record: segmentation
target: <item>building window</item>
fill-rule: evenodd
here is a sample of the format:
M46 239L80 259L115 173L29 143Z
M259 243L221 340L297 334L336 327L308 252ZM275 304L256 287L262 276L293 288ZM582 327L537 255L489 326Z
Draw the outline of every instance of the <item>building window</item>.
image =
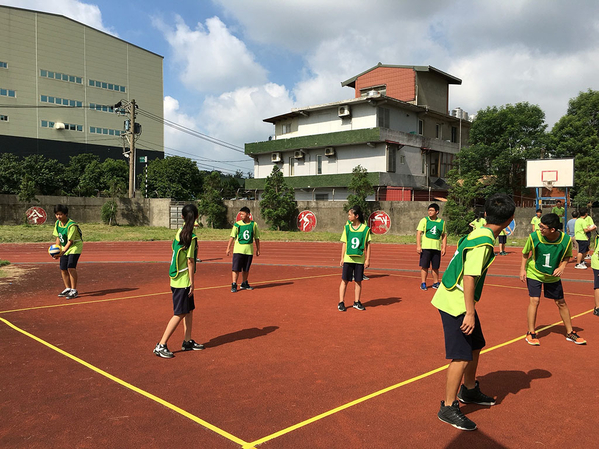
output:
M294 157L290 157L288 158L289 164L289 176L294 176L294 161L295 161Z
M422 174L425 174L426 172L426 153L422 153L421 157L422 167Z
M89 79L88 83L90 87L97 87L103 89L119 92L124 92L126 91L125 86L123 86L116 84Z
M451 130L451 142L456 143L457 143L458 140L457 135L457 127L452 127Z
M436 124L436 138L438 139L442 139L442 124Z
M8 122L9 121L9 117L6 115L0 115L0 121Z
M453 165L454 155L449 153L441 153L440 157L441 161L440 166L440 170L439 177L445 178L447 174L453 167Z
M292 133L291 132L291 124L289 123L282 125L282 134Z
M322 155L317 155L317 174L322 174Z
M406 163L405 155L399 155L399 164L401 165L405 165Z
M395 146L393 145L387 145L386 152L386 171L394 173L396 170L396 158L397 150Z
M6 62L0 61L0 68L8 69L6 68L8 68L8 64Z
M64 130L75 131L83 132L83 126L74 124L64 123ZM41 120L41 127L44 128L54 128L55 124L55 122L43 120Z
M124 131L103 128L90 126L89 134L98 134L120 136Z
M318 201L328 201L328 193L315 193L315 200Z
M14 90L2 88L0 88L0 96L4 96L14 98L16 98L16 91Z
M372 96L378 94L382 95L386 95L386 85L377 85L379 86L374 86L360 89L360 95L361 97L365 97Z
M60 80L72 83L81 84L83 83L82 78L77 76L65 74L57 72L47 71L49 70L40 69L40 76L51 79Z
M390 109L381 107L379 107L378 110L378 126L382 128L390 128Z
M114 113L114 106L96 104L94 103L90 103L89 105L89 109L98 111L103 112Z
M424 125L423 120L420 120L419 118L418 125L418 133L419 135L423 135L424 133Z
M57 98L51 96L41 95L40 96L40 102L56 104L65 106L81 108L82 107L82 103L81 101L65 99Z
M432 152L430 156L430 171L429 176L439 177L439 165L440 153L436 152Z

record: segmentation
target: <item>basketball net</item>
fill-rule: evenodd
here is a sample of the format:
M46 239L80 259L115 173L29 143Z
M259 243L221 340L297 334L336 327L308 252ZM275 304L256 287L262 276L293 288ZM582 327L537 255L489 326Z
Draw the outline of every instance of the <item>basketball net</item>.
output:
M551 192L553 188L554 182L555 181L543 181L544 188Z

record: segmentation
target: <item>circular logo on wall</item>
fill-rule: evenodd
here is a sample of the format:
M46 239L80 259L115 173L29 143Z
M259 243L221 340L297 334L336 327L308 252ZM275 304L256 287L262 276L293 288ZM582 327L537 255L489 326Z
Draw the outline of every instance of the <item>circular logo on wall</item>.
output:
M241 220L240 213L242 212L238 212L238 213L236 217L236 221L240 221ZM253 221L253 217L251 213L249 215L250 220Z
M505 232L508 236L512 235L515 229L516 225L515 220L512 220L510 224L505 228Z
M44 209L40 207L35 206L30 208L26 211L26 216L29 224L38 225L44 224L47 219L47 215Z
M309 210L304 210L298 215L297 222L297 226L300 231L305 232L310 232L316 227L317 221L315 214Z
M389 216L386 212L382 211L375 211L369 216L368 220L368 224L373 234L377 234L379 235L387 233L389 231L391 224L391 220Z

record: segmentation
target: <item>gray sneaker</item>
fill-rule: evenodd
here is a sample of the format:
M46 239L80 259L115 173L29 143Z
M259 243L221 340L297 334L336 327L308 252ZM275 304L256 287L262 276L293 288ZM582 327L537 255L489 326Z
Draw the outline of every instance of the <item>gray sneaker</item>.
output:
M69 288L67 288L62 291L62 292L58 294L58 297L66 297L69 293L72 290Z
M153 352L155 355L164 358L173 358L174 354L170 351L168 349L166 345L157 344Z
M78 297L78 291L75 289L70 289L69 293L67 294L65 298L68 299L73 299Z
M441 401L441 405L440 409L438 413L438 418L442 421L449 424L458 429L471 431L472 430L476 430L477 428L476 424L468 418L461 412L458 401L454 401L451 406L446 406L444 401Z
M182 346L182 351L198 350L202 350L205 349L204 345L196 343L193 339L188 341L183 341Z

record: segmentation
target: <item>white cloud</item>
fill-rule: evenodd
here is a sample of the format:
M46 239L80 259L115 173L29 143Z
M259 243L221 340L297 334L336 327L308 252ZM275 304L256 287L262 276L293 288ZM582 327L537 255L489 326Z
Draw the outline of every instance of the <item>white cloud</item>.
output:
M116 32L103 24L102 15L99 7L94 4L90 4L74 0L2 0L3 5L51 13L65 16L94 28L116 36Z
M267 82L267 71L255 61L255 57L247 48L243 42L231 34L223 22L217 17L207 19L205 26L199 22L194 30L190 29L181 17L177 15L174 29L160 19L154 18L153 23L162 33L171 46L176 63L182 67L180 78L187 88L199 92L221 92L243 86L263 83Z

